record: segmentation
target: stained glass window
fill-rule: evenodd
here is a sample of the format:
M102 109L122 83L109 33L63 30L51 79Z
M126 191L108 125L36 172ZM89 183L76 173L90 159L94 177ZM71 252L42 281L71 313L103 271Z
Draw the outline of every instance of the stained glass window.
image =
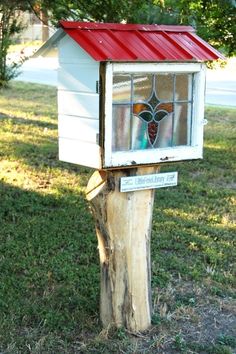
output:
M112 151L123 151L162 148L191 145L192 114L193 108L193 74L174 73L146 74L122 74L116 73L113 77L113 104L112 129L113 133L112 140Z

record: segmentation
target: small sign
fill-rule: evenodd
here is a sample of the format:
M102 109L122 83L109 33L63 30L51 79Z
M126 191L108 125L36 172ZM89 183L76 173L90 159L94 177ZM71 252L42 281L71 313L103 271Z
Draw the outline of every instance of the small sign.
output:
M150 189L177 186L178 172L168 172L166 173L162 173L146 175L135 176L125 177L121 177L120 186L120 191L123 192L127 192L139 190Z

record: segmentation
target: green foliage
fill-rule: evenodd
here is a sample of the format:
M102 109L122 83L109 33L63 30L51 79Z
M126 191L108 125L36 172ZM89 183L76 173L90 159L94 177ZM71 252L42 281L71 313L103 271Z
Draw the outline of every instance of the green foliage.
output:
M236 348L236 337L224 335L222 335L217 339L217 343L220 345L231 346L232 348Z
M198 343L192 343L188 346L193 350L194 353L215 354L233 354L233 353L230 347L228 346L217 344L210 344L202 345ZM191 352L192 354L192 351Z
M0 0L0 87L6 86L9 81L18 75L18 70L21 64L22 63L11 62L13 63L7 63L7 56L8 50L12 42L13 36L20 32L24 27L22 22L17 11L24 10L28 7L24 3L24 1L20 1L12 0L10 2L5 0Z
M98 0L89 2L84 0L57 0L53 1L47 0L39 0L35 1L31 0L31 4L39 4L38 9L46 9L50 15L52 22L57 25L58 20L64 19L96 21L105 22L114 22L145 23L193 25L199 35L216 47L223 50L225 54L231 56L236 54L236 6L234 0L212 0L208 1L204 0L182 0L178 1L172 0L148 0L144 1L140 0Z
M196 30L198 35L207 41L215 47L224 51L225 55L231 56L236 54L236 6L235 1L229 0L212 0L208 1L202 0L179 0L181 1L167 0L163 1L150 1L146 2L131 15L130 20L134 22L155 23L159 24L192 25Z
M102 0L90 1L90 2L82 0L67 1L61 0L56 1L52 4L51 0L41 0L42 7L48 8L52 11L53 17L56 21L62 19L66 19L70 18L74 20L86 20L90 21L111 22L115 22L128 21L133 15L143 4L143 0Z
M167 0L166 5L171 7L177 13L176 20L182 24L189 24L195 27L199 35L217 48L224 50L226 55L231 56L236 54L236 6L235 1L229 0L212 0L208 1L202 0L197 1L193 0L189 1L183 0L174 3L172 0Z
M174 348L180 353L186 352L186 343L184 339L181 335L182 334L177 334L175 337L174 344Z

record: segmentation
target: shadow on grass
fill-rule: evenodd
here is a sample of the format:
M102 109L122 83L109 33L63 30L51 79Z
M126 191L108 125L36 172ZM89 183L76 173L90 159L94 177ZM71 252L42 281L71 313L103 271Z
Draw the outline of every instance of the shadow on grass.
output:
M229 138L227 141L228 146L223 146L225 147L220 146L216 148L210 147L205 147L204 150L204 163L203 167L210 167L211 169L216 168L221 169L225 169L226 173L228 168L229 170L233 169L233 171L229 171L230 173L234 172L236 167L235 156L236 150L236 146ZM236 140L234 137L234 142L236 142Z
M1 182L0 187L0 218L1 222L0 235L0 309L1 317L0 330L1 344L6 346L12 339L24 342L25 331L36 332L36 337L42 333L57 332L62 336L83 330L94 322L94 318L98 319L99 266L98 262L97 245L93 223L82 194L71 200L65 196L56 198L52 196L43 196L34 192L26 191Z
M65 171L70 174L72 173L80 175L80 187L86 187L89 179L94 170L90 168L60 161L58 157L58 148L57 139L50 138L45 137L40 139L39 143L27 143L20 141L13 141L9 144L5 144L2 150L0 148L0 159L2 155L4 159L19 161L23 161L27 165L33 168L36 174L45 172L45 182L47 178L47 169L58 169L57 173L59 174ZM66 184L56 187L64 192L69 191L68 186Z
M25 142L18 140L12 140L10 144L5 145L3 149L0 152L0 156L3 156L4 158L8 158L21 161L23 160L25 163L36 168L43 165L48 166L54 165L58 163L58 148L56 143L56 139L46 137L44 138L40 138L40 142L34 143Z

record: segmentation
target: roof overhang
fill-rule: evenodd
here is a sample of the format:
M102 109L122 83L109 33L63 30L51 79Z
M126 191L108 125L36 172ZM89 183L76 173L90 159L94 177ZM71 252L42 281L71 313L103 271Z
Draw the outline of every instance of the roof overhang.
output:
M195 34L195 30L190 26L157 25L125 24L80 22L72 21L59 21L60 27L54 35L36 52L34 56L44 56L48 54L53 47L56 47L58 42L67 34L95 60L100 61L131 62L158 62L162 61L171 62L199 62L221 59L226 60L224 56L205 41Z
M48 57L55 56L55 50L57 50L58 43L66 34L66 32L61 28L59 28L49 39L49 40L44 43L33 55L32 58L43 57Z

